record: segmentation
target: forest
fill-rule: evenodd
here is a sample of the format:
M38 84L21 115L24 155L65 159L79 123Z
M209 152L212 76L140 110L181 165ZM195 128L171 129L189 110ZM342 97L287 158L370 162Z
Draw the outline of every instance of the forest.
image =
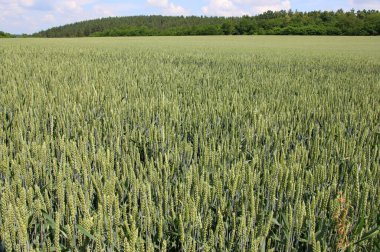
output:
M334 35L357 36L380 35L380 12L377 10L353 10L345 12L341 9L336 11L319 11L303 12L288 10L290 11L270 11L254 16L230 17L180 16L143 16L111 17L85 21L75 23L53 28L33 34L34 37L86 37L91 36L96 37L119 36L175 36L198 35Z
M0 31L0 38L9 38L14 36L8 33L6 33L2 31Z

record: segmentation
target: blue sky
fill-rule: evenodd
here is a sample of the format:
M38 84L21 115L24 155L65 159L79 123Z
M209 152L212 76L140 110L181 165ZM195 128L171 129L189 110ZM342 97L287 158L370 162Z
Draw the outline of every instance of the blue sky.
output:
M103 0L0 0L0 30L16 34L36 32L48 28L78 21L111 16L146 15L154 14L169 15L194 15L217 16L229 16L254 15L269 10L274 10L289 9L302 11L315 10L336 10L340 8L345 10L356 9L373 9L380 10L380 0L193 0L189 1L177 0L111 0L107 1Z

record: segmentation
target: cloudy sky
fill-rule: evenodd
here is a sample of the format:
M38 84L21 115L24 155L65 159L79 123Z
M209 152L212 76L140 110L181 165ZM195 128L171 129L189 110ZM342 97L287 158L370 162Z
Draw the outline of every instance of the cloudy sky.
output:
M340 8L345 10L356 9L375 9L380 10L380 0L191 0L189 1L179 0L83 0L0 0L0 31L4 31L16 34L37 32L44 29L77 21L112 16L143 15L157 14L166 15L195 15L218 16L227 16L254 15L269 10L273 10L290 9L303 11L314 10L336 10Z

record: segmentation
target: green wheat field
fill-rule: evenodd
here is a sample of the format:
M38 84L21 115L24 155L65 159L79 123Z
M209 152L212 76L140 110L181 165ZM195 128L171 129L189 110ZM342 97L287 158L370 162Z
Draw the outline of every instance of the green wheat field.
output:
M211 37L157 37L57 39L9 39L0 41L0 251L292 251L376 251L380 249L380 37L215 36Z

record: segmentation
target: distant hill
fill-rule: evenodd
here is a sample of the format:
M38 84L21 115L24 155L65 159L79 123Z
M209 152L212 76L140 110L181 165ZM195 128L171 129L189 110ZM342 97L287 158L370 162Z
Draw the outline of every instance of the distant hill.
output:
M268 11L262 14L255 16L232 17L228 18L222 17L204 17L192 16L188 17L150 16L113 17L84 21L53 28L33 34L36 37L75 37L98 36L154 36L171 35L175 36L182 35L250 35L255 34L278 35L380 35L380 12L375 10L368 10L344 12L342 9L335 12L329 11L294 12L292 11Z

